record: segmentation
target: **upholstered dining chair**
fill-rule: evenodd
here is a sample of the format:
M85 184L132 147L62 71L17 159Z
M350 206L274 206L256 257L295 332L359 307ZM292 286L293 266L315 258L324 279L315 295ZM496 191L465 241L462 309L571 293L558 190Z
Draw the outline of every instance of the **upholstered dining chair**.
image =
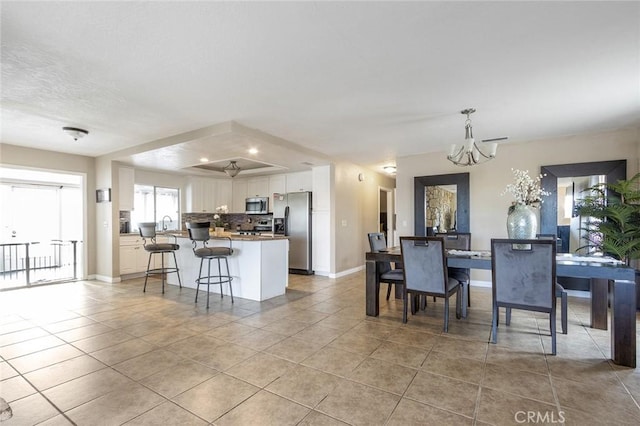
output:
M414 296L419 295L440 297L444 298L444 332L448 332L449 316L449 299L451 295L456 294L456 318L461 318L461 311L460 282L448 276L444 239L437 237L401 237L400 239L403 262L404 279L403 302L403 323L407 323L407 314L408 294L412 294L412 305Z
M556 281L555 289L555 293L556 297L561 299L561 317L562 333L567 335L568 329L568 295L566 291L562 285ZM555 234L537 234L535 238L542 239L551 240L556 242L556 250L558 250L557 237Z
M499 308L518 309L548 313L550 317L550 327L552 343L552 354L556 355L556 299L555 295L556 273L555 257L556 253L556 241L536 239L491 239L492 267L492 322L491 339L492 343L497 343L497 330L499 319ZM510 325L510 313L506 318L506 325Z
M463 298L462 302L463 310L463 317L466 317L466 307L471 307L470 298L470 269L450 267L448 269L449 276L459 281L463 288ZM471 233L455 232L451 232L449 233L437 233L435 236L443 238L445 243L445 249L467 250L467 251L471 249Z
M402 269L396 266L395 270L391 265L391 262L385 262L381 261L377 263L377 271L380 282L388 284L386 300L389 300L391 292L392 285L403 287L404 285L404 278ZM386 239L383 233L369 233L368 238L371 251L387 250L387 244Z

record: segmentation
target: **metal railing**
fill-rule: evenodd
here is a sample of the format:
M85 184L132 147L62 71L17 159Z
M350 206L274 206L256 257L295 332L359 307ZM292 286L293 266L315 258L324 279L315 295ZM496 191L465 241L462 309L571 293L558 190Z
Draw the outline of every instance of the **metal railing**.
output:
M47 242L12 243L0 244L0 289L14 288L36 284L76 280L78 275L77 271L78 263L78 240L52 240Z

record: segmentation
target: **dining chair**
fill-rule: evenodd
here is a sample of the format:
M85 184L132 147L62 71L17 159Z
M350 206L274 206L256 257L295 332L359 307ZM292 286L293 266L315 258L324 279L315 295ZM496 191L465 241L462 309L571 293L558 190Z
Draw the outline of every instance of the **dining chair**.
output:
M562 285L556 281L555 290L555 296L561 298L561 317L562 333L567 335L568 329L568 295L566 291ZM558 250L558 246L557 237L555 234L537 234L535 238L542 239L551 240L556 242L556 251Z
M518 309L540 312L549 313L552 344L552 354L556 355L556 299L555 295L556 269L555 257L556 253L556 246L555 241L538 239L491 239L492 267L492 322L491 339L492 343L497 343L497 330L499 319L499 308ZM510 325L510 315L506 316L506 326Z
M449 276L459 281L463 288L463 298L462 302L463 312L463 317L466 317L466 307L471 307L470 298L470 269L450 267L448 269ZM455 232L448 233L439 233L435 235L438 237L443 237L445 244L445 249L467 250L468 252L471 248L471 233Z
M391 292L392 285L403 287L404 285L404 278L402 269L396 264L393 269L390 262L378 261L376 266L379 282L387 283L388 284L386 300L389 300ZM383 233L368 233L368 238L371 251L378 251L387 249L386 239Z
M461 311L460 282L448 276L447 263L443 238L436 237L401 237L400 239L403 262L404 281L403 300L403 323L407 323L407 314L408 294L411 293L412 297L419 295L440 297L444 298L444 332L448 332L449 316L449 299L451 295L456 294L456 318L461 318Z

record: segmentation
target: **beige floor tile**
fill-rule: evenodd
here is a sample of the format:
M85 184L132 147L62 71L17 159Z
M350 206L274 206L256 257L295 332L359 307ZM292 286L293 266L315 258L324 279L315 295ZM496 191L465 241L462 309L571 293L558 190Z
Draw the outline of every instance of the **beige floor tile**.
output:
M45 367L76 357L83 355L83 352L68 344L62 345L40 351L11 360L11 364L20 372L24 374Z
M299 322L292 322L287 319L278 319L262 327L262 330L268 331L289 337L301 331L309 326L309 323Z
M259 388L224 374L220 374L173 398L174 402L183 408L193 413L209 422L212 422L259 391Z
M366 357L360 354L345 351L340 349L329 347L325 347L303 361L302 364L329 373L345 377L349 376L352 372Z
M333 389L345 380L331 374L327 373L311 368L300 365L287 371L280 377L266 387L267 390L275 394L279 395L303 405L313 408L325 398Z
M192 359L205 365L220 371L224 371L244 361L254 355L257 351L252 349L230 343L226 343L215 347L212 351L192 357Z
M418 347L409 347L393 342L386 341L378 349L371 354L371 357L393 363L402 365L413 368L419 368L426 358L428 351Z
M446 376L471 383L480 384L483 375L484 367L484 363L475 359L466 358L455 356L443 352L431 351L420 368L424 371L432 373Z
M437 341L433 348L434 351L445 352L454 356L458 356L466 358L476 359L481 361L485 360L489 344L486 342L480 342L443 335L438 337Z
M0 381L3 380L13 377L18 375L18 372L13 368L9 365L9 363L2 361L4 362L0 362Z
M69 420L64 415L60 414L40 423L38 423L38 426L74 426L74 424Z
M0 386L1 396L9 403L33 394L38 391L21 376L16 376L1 381Z
M168 425L195 426L203 426L208 423L171 402L166 402L159 405L139 416L123 424L130 426L145 426Z
M97 323L91 324L57 333L58 337L67 342L75 342L95 336L106 333L115 331L114 329L105 325ZM132 336L127 336L130 338Z
M127 333L115 330L106 333L102 333L73 342L73 345L77 347L81 350L88 353L93 352L116 345L123 342L134 339L135 337Z
M238 323L240 322L231 322L226 324L219 327L212 329L206 335L214 337L218 339L228 340L242 335L250 333L256 330L258 328Z
M188 337L182 340L180 340L163 348L186 358L192 358L212 352L218 346L226 344L224 340L219 339L206 335L195 335L197 336Z
M59 415L59 411L40 394L36 393L12 402L10 404L13 414L12 418L2 422L3 426L25 425L34 425L54 418ZM5 395L3 389L3 397L7 399Z
M158 349L113 365L113 368L134 380L138 381L143 378L161 371L167 370L178 364L183 360L180 356L166 350Z
M532 352L524 350L519 350L511 348L499 347L495 345L489 345L486 361L490 365L509 370L514 370L527 371L540 374L548 374L549 368L547 364L547 360L552 360L556 357L547 357L540 352Z
M63 383L104 368L107 366L89 355L83 355L78 357L66 360L49 366L44 368L33 371L24 376L39 389L44 390Z
M351 352L359 353L366 356L370 355L384 343L384 340L379 339L361 334L361 333L353 331L348 331L331 342L328 346L337 348Z
M340 330L337 330L333 328L325 327L314 324L293 335L293 337L304 340L325 344L329 343L344 333Z
M45 329L38 327L32 327L4 334L0 334L0 347L11 345L22 342L41 337L48 336L49 334Z
M526 371L510 370L499 366L487 365L482 385L489 388L507 393L512 393L526 398L533 399L553 404L555 401L551 385L550 379L548 374L537 374Z
M216 370L190 360L184 360L168 369L163 370L139 380L142 384L164 396L170 398L184 392L213 377L220 372Z
M396 406L400 398L399 396L363 385L352 382L346 381L341 385L337 387L316 407L316 411L319 411L329 416L353 425L383 425L387 420Z
M131 386L135 383L123 375L109 368L105 368L66 382L47 390L43 391L44 395L63 411L71 409L119 388L124 388Z
M530 412L534 415L548 416L549 420L552 416L559 425L560 413L554 404L548 404L492 389L482 387L480 401L477 416L477 420L489 424L504 425L528 424L528 416ZM548 424L552 422L540 422L546 424ZM532 425L537 422L531 422Z
M418 370L406 367L396 364L371 358L367 358L349 375L348 379L392 393L400 395L404 393L415 376Z
M396 343L417 347L428 350L432 349L435 344L438 340L438 335L420 331L405 327L403 327L398 329L388 336L387 340Z
M420 371L416 376L406 392L405 397L468 417L473 417L475 413L475 408L479 386L447 377L428 373Z
M57 346L65 344L65 342L58 338L52 335L46 335L48 336L39 337L17 343L11 344L6 346L0 347L0 356L6 360L9 360Z
M315 353L322 348L325 344L299 339L294 337L290 337L281 341L266 349L267 352L293 362L300 362Z
M348 424L338 420L316 411L311 411L299 424L299 426L344 426Z
M137 338L135 339L129 340L92 353L90 354L100 361L108 365L114 365L137 356L154 350L157 347L141 339Z
M551 376L571 380L589 383L598 383L601 387L603 391L610 391L624 392L626 391L620 379L608 362L604 360L597 363L587 363L555 357L548 357L548 363Z
M58 333L94 324L97 324L89 318L85 317L76 317L68 320L52 323L43 324L42 327L48 331L52 333Z
M144 387L136 383L129 386L115 390L90 401L65 413L72 421L79 425L104 424L119 425L137 416L162 403L164 398Z
M256 386L263 388L286 373L289 369L293 368L296 364L273 355L263 353L259 353L227 370L226 373L234 377L238 378Z
M295 425L309 413L310 409L268 392L264 391L260 391L251 397L246 401L215 421L216 425L247 425L251 424L272 425L276 426Z
M473 425L473 419L456 414L414 401L404 398L400 402L391 416L387 424L389 426L424 425L437 425L442 426L449 425L453 426L464 425Z
M260 329L235 337L229 339L229 341L241 346L247 347L254 350L264 350L273 345L285 339L287 336L280 334Z

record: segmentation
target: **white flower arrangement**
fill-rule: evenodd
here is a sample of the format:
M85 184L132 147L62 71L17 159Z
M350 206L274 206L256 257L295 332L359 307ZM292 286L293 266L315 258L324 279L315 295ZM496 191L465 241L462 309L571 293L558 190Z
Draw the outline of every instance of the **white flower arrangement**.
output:
M225 225L220 215L221 214L227 214L228 212L228 207L227 205L223 205L215 208L216 212L213 217L214 221L214 226L217 227L224 227Z
M524 205L536 207L543 202L542 197L550 195L550 192L544 190L541 186L542 173L534 178L529 176L528 170L525 171L516 169L511 169L514 175L515 182L507 185L505 191L500 195L511 194L516 200L512 202L512 206L519 205Z

